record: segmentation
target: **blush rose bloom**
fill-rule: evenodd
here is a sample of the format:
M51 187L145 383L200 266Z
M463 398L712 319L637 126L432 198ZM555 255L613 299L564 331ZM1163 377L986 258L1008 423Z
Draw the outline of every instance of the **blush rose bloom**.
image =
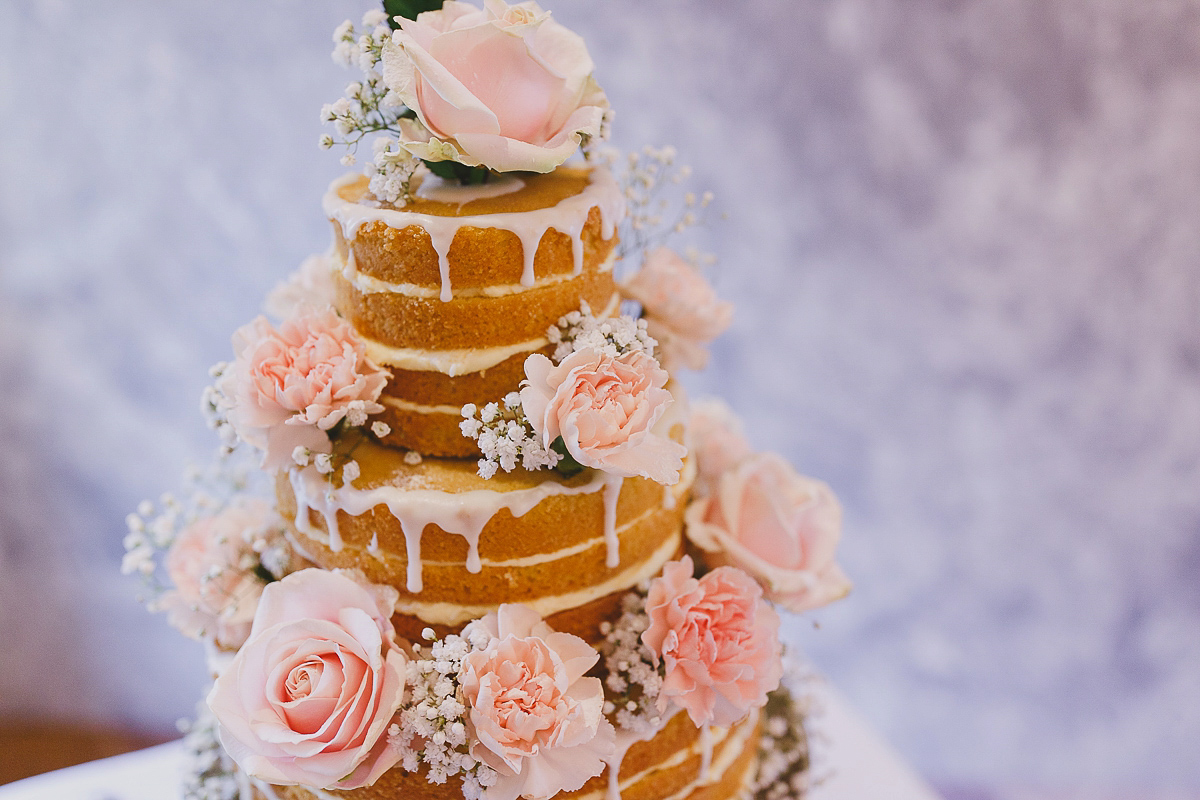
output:
M648 333L658 341L665 363L682 365L695 370L703 369L708 359L706 345L726 330L732 321L733 305L720 300L711 286L690 264L670 249L661 247L646 255L642 268L623 285L623 293L643 305L648 326Z
M330 452L331 446L327 431L348 415L353 425L364 423L367 415L384 410L377 400L390 375L366 358L365 345L352 326L330 309L304 308L275 328L262 316L237 331L232 339L236 358L221 377L217 387L229 421L240 438L264 451L263 467L277 470L290 464L293 450L300 445L316 452Z
M166 568L175 588L164 595L160 602L172 625L191 638L211 637L219 647L236 650L247 638L265 582L253 572L260 560L250 543L267 529L278 522L267 503L260 500L247 500L229 507L215 516L198 520L182 530L170 548L165 561Z
M441 9L419 14L415 20L397 19L401 27L383 49L383 81L416 116L418 120L401 120L400 145L417 157L431 161L452 160L471 166L484 166L499 172L516 171L549 172L569 158L586 138L600 137L609 102L592 77L594 64L581 37L556 22L533 1L510 6L503 0L486 0L483 10L469 3L447 0Z
M358 571L307 569L290 575L264 589L248 641L217 679L207 701L218 722L221 744L246 774L272 784L347 789L370 785L399 760L398 750L387 746L387 729L403 698L407 657L396 644L390 619L399 593L389 587L369 584Z
M782 676L781 648L778 636L779 616L763 598L759 584L739 569L725 566L694 579L692 558L666 563L662 575L651 583L645 607L651 623L641 638L656 658L665 662L665 676L658 700L659 712L665 712L671 701L683 709L697 726L711 724L730 726L767 702L767 694L778 687Z
M679 481L687 448L652 430L674 399L665 386L669 376L652 357L638 350L614 357L586 347L572 353L557 366L542 354L529 355L525 363L526 377L520 393L523 409L547 451L560 435L569 454L581 464L624 477L642 476L668 486Z
M754 452L743 434L742 422L727 404L716 398L706 398L692 403L690 408L688 430L692 454L697 467L697 476L694 486L694 494L698 497L705 497L714 492L722 475Z
M464 629L463 636L477 648L465 658L461 684L468 705L471 754L498 772L498 780L486 790L486 800L515 800L518 796L538 800L579 789L591 778L601 774L614 750L615 731L603 714L604 695L600 679L584 676L600 657L597 651L577 636L553 631L534 610L520 604L507 604Z
M842 524L842 511L836 496L825 483L800 475L783 458L771 453L755 454L722 475L712 496L692 502L685 514L688 538L708 554L705 560L737 566L760 580L770 600L796 613L814 609L846 596L852 584L835 560Z

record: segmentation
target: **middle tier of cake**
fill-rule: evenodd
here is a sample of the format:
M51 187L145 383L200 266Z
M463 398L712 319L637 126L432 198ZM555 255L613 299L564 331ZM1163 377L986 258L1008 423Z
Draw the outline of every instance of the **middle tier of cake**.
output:
M427 458L418 461L394 449L363 440L352 452L362 471L352 484L334 483L312 469L281 474L277 482L278 509L292 525L292 535L299 551L322 568L360 568L371 581L391 585L401 592L395 622L402 636L417 638L426 625L444 634L507 603L522 603L541 613L553 627L596 642L599 622L616 617L621 595L659 573L664 564L682 552L682 517L693 475L690 462L680 482L668 488L642 478L622 478L590 470L566 480L552 471L500 473L486 481L478 476L471 461ZM681 425L672 434L682 437Z

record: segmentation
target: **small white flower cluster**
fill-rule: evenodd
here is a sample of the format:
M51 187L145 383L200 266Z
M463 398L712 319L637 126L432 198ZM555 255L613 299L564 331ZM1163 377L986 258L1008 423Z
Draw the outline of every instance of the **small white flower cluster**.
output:
M624 315L615 318L600 320L595 317L587 303L583 302L580 310L571 312L559 319L557 326L551 328L546 332L550 342L557 346L552 358L557 364L577 350L589 347L601 353L614 357L636 350L653 356L657 342L647 333L647 321Z
M802 800L812 782L808 741L804 726L805 707L785 684L769 694L759 745L759 768L752 788L754 800Z
M473 647L463 636L451 635L441 640L436 640L432 630L427 628L423 633L424 638L433 642L426 651L418 644L414 646L414 657L408 663L406 681L410 694L405 706L400 713L400 721L389 729L388 744L399 752L402 768L415 773L423 763L427 768L427 781L441 785L449 778L461 775L465 800L478 800L497 779L496 772L470 754L466 723L468 709L459 682L464 660Z
M191 516L172 493L163 493L157 506L149 500L142 501L135 511L126 516L128 532L124 539L125 552L121 568L123 574L139 574L148 583L157 589L153 582L157 566L157 556L173 543L179 530L185 525ZM209 502L207 498L197 494L196 499L202 502Z
M373 161L365 166L364 170L369 179L369 190L378 200L400 207L406 205L410 197L410 188L412 177L420 162L415 158L397 142L391 138L381 137L373 141Z
M197 704L197 718L193 720L180 720L177 727L185 736L183 742L186 760L182 791L184 800L236 800L241 794L235 772L235 765L218 740L215 721L205 702Z
M650 626L649 618L645 611L645 587L639 587L638 591L631 592L622 599L622 614L615 624L605 621L599 628L605 639L600 648L608 675L605 680L606 695L604 713L612 718L617 726L639 735L645 735L660 728L663 721L656 704L663 682L663 665L656 666L652 652L641 642L641 635Z
M459 427L463 435L478 442L483 458L478 461L478 474L485 479L492 478L499 468L509 473L519 465L528 471L555 467L562 457L556 452L546 449L524 412L519 394L514 392L507 394L501 403L488 403L480 410L473 404L466 404L461 411L464 418Z
M621 227L619 256L625 260L635 253L643 254L662 244L673 235L703 223L713 199L712 191L698 195L693 192L669 191L670 187L678 187L693 174L689 166L676 164L677 153L673 146L658 148L646 146L639 152L631 152L624 158L624 171L619 180L627 203L628 213ZM614 168L621 157L611 150L605 157Z
M204 388L201 399L201 412L208 427L217 432L221 442L220 453L226 455L232 452L238 445L239 439L233 427L229 422L226 415L228 404L217 387L221 379L231 365L227 362L219 362L209 369L209 375L214 381Z
M360 31L348 20L335 30L333 58L336 63L349 68L358 67L363 73L363 78L350 84L341 98L322 107L321 120L333 125L338 138L328 134L321 136L320 145L326 150L339 143L348 149L341 162L347 166L354 165L359 144L372 134L386 134L373 142L373 161L364 170L370 180L370 190L379 200L401 206L407 201L410 181L419 161L400 146L393 136L399 133L399 121L403 115L410 113L383 81L381 71L382 49L392 36L385 12L373 10L364 15Z
M191 467L185 476L185 487L180 496L169 492L161 495L157 504L145 499L125 518L128 532L123 541L125 552L122 562L122 573L141 575L146 591L145 600L152 610L156 610L157 601L166 589L158 580L158 558L170 548L181 531L198 520L217 515L239 496L265 493L268 485L253 486L255 479L262 481L262 476L250 460L243 463L223 458L207 470ZM259 530L246 532L254 537L247 542L258 556L256 563L243 565L249 571L265 570L274 579L282 578L295 568L295 558L281 519L278 525L269 525ZM207 581L219 579L220 573L202 576Z

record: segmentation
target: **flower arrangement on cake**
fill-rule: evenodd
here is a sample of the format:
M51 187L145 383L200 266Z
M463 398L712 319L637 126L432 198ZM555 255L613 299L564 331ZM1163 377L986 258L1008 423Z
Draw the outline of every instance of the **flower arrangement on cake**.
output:
M330 251L311 258L267 299L267 312L234 333L232 361L215 366L203 408L223 441L219 465L179 499L143 504L129 520L125 569L145 576L152 601L184 634L207 643L214 684L189 735L196 762L185 791L193 800L434 797L494 800L619 797L702 800L799 798L810 780L802 705L785 678L778 611L809 612L850 591L835 557L842 519L834 493L773 454L753 452L730 409L716 401L688 403L671 373L705 366L708 344L728 327L732 312L703 277L706 258L669 249L669 237L701 221L712 196L687 193L674 205L661 194L688 177L669 148L620 157L601 151L612 117L584 41L534 3L392 0L335 32L334 60L363 73L321 116L335 128L320 144L346 147L345 164L354 165L360 144L373 140L366 170L336 180L323 200L335 234Z

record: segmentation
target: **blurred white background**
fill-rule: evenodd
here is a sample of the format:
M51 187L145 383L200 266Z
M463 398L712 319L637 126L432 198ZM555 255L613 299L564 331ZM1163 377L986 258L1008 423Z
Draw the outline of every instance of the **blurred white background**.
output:
M675 144L725 214L699 243L721 256L715 283L740 311L693 390L720 393L746 416L753 438L830 482L848 507L843 563L858 583L850 600L793 626L792 636L923 773L946 787L1022 787L1200 790L1200 62L1200 5L1192 0L743 0L556 0L549 8L587 37L617 115L618 145ZM141 499L175 487L186 462L205 460L215 443L196 412L208 365L228 356L230 332L255 314L268 287L329 241L319 196L342 167L316 148L319 109L351 79L328 59L334 25L367 9L365 2L4 0L0 5L0 658L0 714L47 714L164 729L192 708L204 679L201 653L136 604L137 582L118 575L124 515Z

